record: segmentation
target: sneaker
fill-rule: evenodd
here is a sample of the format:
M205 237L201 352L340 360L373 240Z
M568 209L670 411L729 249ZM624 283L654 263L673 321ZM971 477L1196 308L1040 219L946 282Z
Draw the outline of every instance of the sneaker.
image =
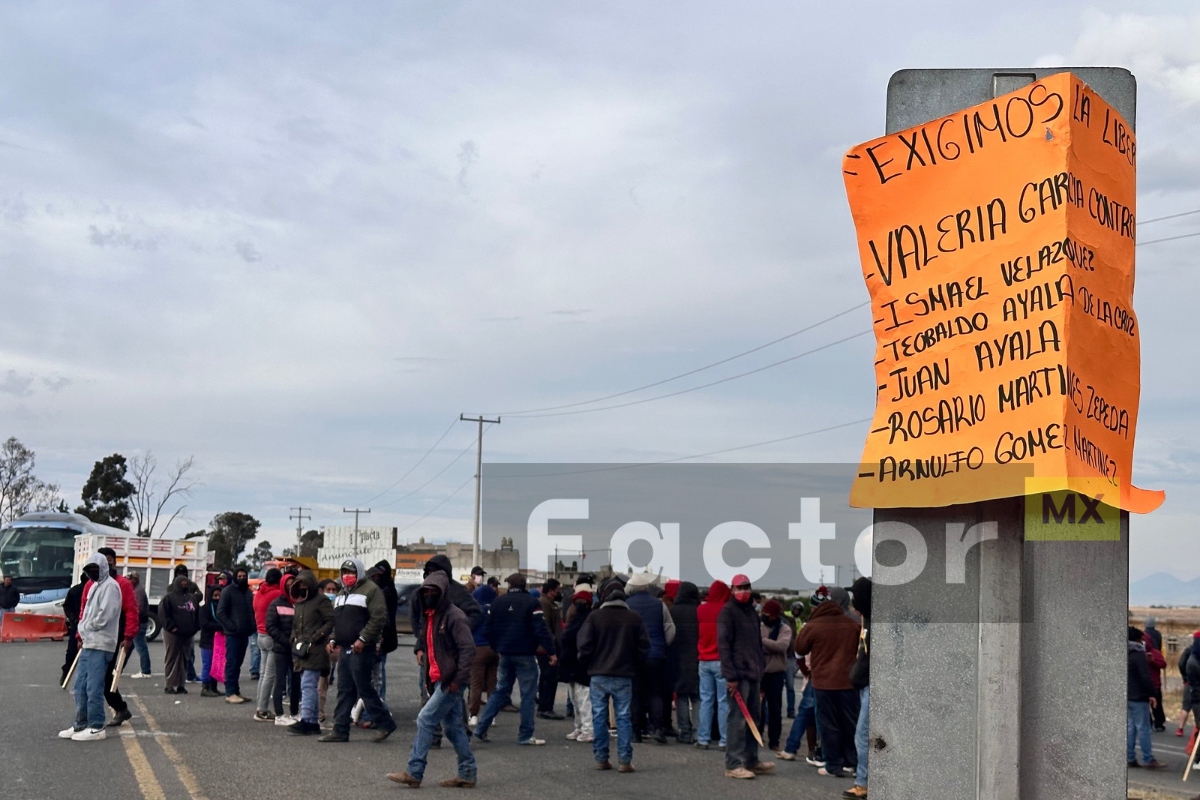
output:
M1183 737L1184 735L1184 729L1180 726L1174 734L1178 737Z
M1140 768L1141 764L1135 760L1127 762L1127 768Z
M661 744L667 744L667 736L663 730L659 729L653 733L652 737L656 743Z
M844 773L840 770L834 771L827 770L826 767L822 767L817 770L817 774L823 776L839 778L844 777Z
M63 730L59 732L58 737L61 739L72 739L75 734L80 732L84 729L77 729L72 727Z
M1154 770L1164 769L1168 767L1169 765L1154 759L1144 761L1143 768Z
M573 741L577 740L580 736L580 732L576 730L573 730L567 734L565 738L568 740Z
M254 715L254 721L260 721L269 722L275 719L274 715L268 711L256 711Z
M472 715L468 721L468 728L473 731L478 725L479 720L478 715Z
M773 773L776 765L772 762L757 762L750 770L756 774L768 774Z
M779 751L775 753L777 758L784 761L795 761L797 758L796 754L790 753L786 751Z
M188 691L185 686L181 686L177 688L177 694L188 694Z
M601 762L597 762L595 765L595 769L600 771L611 770L613 765L608 761Z
M254 681L258 681L260 678L260 674L258 673L251 673L251 679Z
M524 746L541 746L546 744L545 740L534 737L523 741L519 741L518 744Z
M276 726L290 726L300 721L299 719L285 714L276 716L274 721Z
M619 763L617 770L620 773L631 773L635 772L635 770L631 763L625 762L627 763Z
M386 777L391 781L415 788L419 788L421 784L421 780L417 779L406 772L400 773L389 773Z
M151 677L151 673L144 673L139 671L139 672L134 673L129 677L132 679L146 679Z
M107 738L107 731L103 728L93 728L79 731L75 733L71 736L71 740L81 742L103 740Z
M519 708L514 705L510 703L502 708L501 711L511 713L519 713Z
M178 694L178 690L174 687L169 686L164 688L164 693L169 695L173 695Z
M196 676L191 676L186 679L185 683L201 683L200 679ZM147 674L147 677L150 677L150 674Z
M471 736L477 741L483 743L488 743L491 741L486 733L482 734L472 732Z
M868 797L868 790L866 786L855 785L843 792L842 797L848 800L855 800Z
M710 745L706 742L698 741L694 743L694 747L701 750L708 750Z
M116 713L111 721L107 723L107 727L118 727L133 716L130 710L127 707L125 710Z
M460 777L456 777L440 781L438 785L445 788L475 788L475 780L465 779Z
M208 687L204 687L201 692L201 697L222 697L221 693L215 690Z
M383 743L397 728L396 724L389 728L377 728L372 740L375 743Z
M594 736L590 734L583 734L578 737L576 741L580 743L590 743L594 742Z
M246 698L242 697L238 695L232 695L225 698L226 702L232 704L239 704L247 702Z
M559 721L566 719L563 715L553 711L546 712L540 712L536 715L543 719Z
M318 723L310 723L300 720L288 726L288 733L296 735L310 735L320 733L321 729Z
M822 757L812 754L811 754L805 758L806 763L815 767L824 768L826 763Z
M335 742L340 742L344 743L349 741L348 735L341 735L331 732L318 737L317 741L326 743Z
M741 767L734 769L725 771L726 778L743 779L753 779L755 776L753 772L743 767Z

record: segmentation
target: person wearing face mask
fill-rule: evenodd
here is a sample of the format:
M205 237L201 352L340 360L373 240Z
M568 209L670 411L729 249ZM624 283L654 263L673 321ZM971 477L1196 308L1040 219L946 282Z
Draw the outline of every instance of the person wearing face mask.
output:
M334 601L334 623L333 638L327 645L327 650L340 652L337 682L338 694L332 732L320 737L319 742L348 742L353 707L359 698L363 698L367 713L377 729L372 741L379 743L386 740L396 728L396 724L372 684L371 677L377 657L377 647L388 618L385 599L382 592L374 582L367 580L365 567L359 559L349 559L343 562L340 572L343 588Z
M561 637L560 651L561 655L558 667L560 678L567 682L568 694L574 713L574 728L565 736L569 740L589 743L593 741L592 722L589 687L589 678L586 667L579 660L577 650L578 635L592 608L592 595L590 591L576 587L572 601L572 612L568 615L570 619Z
M116 566L116 552L113 548L103 547L97 551L107 560L109 576L120 591L123 612L119 620L118 629L119 641L116 648L126 650L126 658L133 651L133 638L136 634L138 623L138 608L133 586L125 576L119 575ZM115 714L107 727L118 727L132 717L132 713L119 691L111 690L113 675L117 662L117 653L114 649L114 657L109 661L104 681L104 699ZM85 585L81 601L81 618L85 614L90 590L96 585L93 581Z
M106 673L120 639L119 630L124 611L120 588L109 574L108 562L104 555L96 552L83 569L89 580L88 587L91 599L83 607L78 626L81 648L76 668L75 687L76 714L73 726L60 732L58 737L75 741L92 741L106 739L104 702L106 683Z
M184 574L174 580L168 593L159 604L159 619L163 629L166 648L164 672L166 685L164 691L168 694L187 694L184 684L186 676L186 656L191 647L192 640L199 627L199 610L191 589L191 582Z
M792 635L791 629L782 619L782 604L772 598L762 605L761 622L762 645L765 655L765 663L762 687L765 709L759 720L765 717L768 746L773 751L779 750L782 722L782 703L787 671L787 660L795 661L791 651Z
M310 570L304 569L286 587L293 606L292 623L289 641L293 672L300 674L298 683L301 697L298 721L288 726L289 733L299 735L320 734L319 713L319 684L323 672L329 673L330 658L327 646L335 625L333 605L328 596L318 589L316 578ZM297 691L295 681L292 692Z
M843 777L846 769L852 774L857 766L857 751L854 739L860 708L860 695L850 681L850 671L857 658L860 628L859 622L850 615L850 601L848 592L839 586L828 590L829 600L814 607L810 617L797 636L795 650L797 656L809 656L808 660L814 692L819 734L825 763L817 772L823 776Z
M416 788L421 786L436 726L440 724L457 755L457 777L440 781L440 786L454 788L474 788L476 780L476 764L462 716L462 690L469 682L475 651L472 632L465 614L450 601L448 594L449 579L442 571L434 570L425 580L420 591L424 610L420 627L413 630L417 646L424 655L426 687L429 697L417 718L417 730L406 772L387 774L389 780Z
M224 650L224 636L221 624L217 617L217 610L222 590L222 584L214 584L206 590L207 597L204 604L200 609L200 641L201 669L200 678L202 686L201 697L220 697L224 695L218 690L218 682L223 679L224 671L214 671L218 646L223 658Z
M241 695L240 676L251 638L258 632L253 605L253 595L249 587L248 571L239 567L234 573L232 582L223 590L217 611L225 636L225 662L224 677L226 702L238 704L246 702L250 699Z
M754 609L750 579L745 574L737 574L731 582L732 598L721 610L717 619L717 641L722 673L729 699L728 703L726 764L725 777L740 779L750 779L773 771L775 763L759 761L757 744L750 734L747 718L756 719L760 714L760 690L765 664L760 619ZM746 708L746 714L742 710L742 704L736 701L739 692Z
M321 671L318 686L319 710L319 723L324 724L326 720L326 708L328 691L334 679L338 658L338 652L328 654L328 666ZM329 578L319 581L319 590L330 602L331 606L341 588L338 582Z
M81 573L79 582L70 588L64 601L63 610L67 625L67 629L65 638L67 645L59 683L64 683L77 654L79 642L77 632L77 628L80 616L83 591L88 580L86 573Z

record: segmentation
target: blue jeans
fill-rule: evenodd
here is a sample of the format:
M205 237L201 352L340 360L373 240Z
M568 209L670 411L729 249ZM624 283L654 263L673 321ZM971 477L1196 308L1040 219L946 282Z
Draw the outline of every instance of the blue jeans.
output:
M816 723L815 693L810 680L802 693L794 721L785 746L785 752L794 755L798 753L801 741L810 724Z
M720 661L699 661L700 701L699 727L697 733L697 741L702 745L710 744L715 699L720 736L720 745L726 745L728 705L728 698L725 682L721 674Z
M259 648L250 644L250 672L254 675L259 675L261 670L261 653ZM252 641L256 638L251 635L250 640Z
M532 655L510 655L500 654L496 690L490 694L488 702L479 719L474 734L481 738L485 736L493 720L503 707L510 702L513 688L519 681L521 692L519 742L524 742L533 738L534 730L534 718L539 678L536 656Z
M85 648L80 653L75 678L76 717L74 726L78 731L85 728L103 729L106 723L105 700L104 701L105 679L109 664L114 657L115 653Z
M612 697L617 727L617 750L618 762L622 764L631 763L633 754L633 732L631 707L633 694L633 681L629 678L605 676L591 676L589 690L592 708L593 750L596 763L609 762L608 703Z
M201 660L201 670L200 679L202 683L206 683L212 678L211 674L211 669L213 657L213 650L210 648L200 648Z
M139 657L140 663L140 672L147 675L151 673L151 664L146 637L146 626L142 625L133 639L133 645Z
M798 666L794 657L788 659L786 671L785 687L786 697L786 712L789 717L793 716L795 711L795 679L798 672Z
M860 690L860 711L856 726L855 741L858 761L856 769L854 785L866 787L867 785L869 747L868 742L869 718L869 687L865 687Z
M458 764L458 777L473 782L476 778L476 764L462 716L462 690L448 692L439 682L417 717L417 730L407 768L408 774L422 781L427 763L427 757L433 741L435 726L442 725L445 736L455 748Z
M1127 701L1127 760L1130 764L1136 761L1135 745L1140 745L1144 762L1150 762L1154 760L1151 745L1151 723L1150 710L1148 701Z
M301 675L299 692L301 692L300 715L303 722L314 724L318 724L318 714L319 700L318 693L320 677L320 670L304 670Z
M224 684L226 697L240 695L240 675L249 644L249 638L244 636L227 635L225 637L226 644Z

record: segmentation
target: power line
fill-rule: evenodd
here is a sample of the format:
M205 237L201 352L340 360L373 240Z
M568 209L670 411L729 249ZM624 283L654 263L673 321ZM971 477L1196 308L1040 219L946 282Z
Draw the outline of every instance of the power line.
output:
M423 463L425 460L450 432L458 420L455 418L439 438L409 470L386 489L361 504L366 505L385 495L397 486Z
M476 442L473 441L463 450L448 464L440 471L419 487L396 499L384 504L380 504L377 508L385 508L396 504L414 495L419 492L447 471L465 455L472 449L476 447Z
M1140 246L1172 241L1200 236L1200 231L1191 233L1151 240L1137 243L1137 246Z
M820 346L782 360L765 365L752 370L686 389L652 397L603 407L539 414L531 414L517 415L516 418L524 419L573 415L617 409L641 404L677 396L732 381L788 363L862 336L872 334L872 330L865 330Z
M404 528L398 531L397 535L404 533L425 519L440 508L460 492L474 480L474 475L465 481L449 495L444 498L435 506L416 520Z
M1187 211L1168 215L1154 218L1147 220L1138 220L1136 225L1140 226L1177 218L1191 215L1200 214L1200 209L1194 209L1196 210Z
M754 353L787 340L846 315L870 304L866 301L853 306L826 318L756 347L698 368L661 380L627 390L583 401L554 406L515 411L499 412L500 415L520 415L571 408L609 400L668 383L721 365Z

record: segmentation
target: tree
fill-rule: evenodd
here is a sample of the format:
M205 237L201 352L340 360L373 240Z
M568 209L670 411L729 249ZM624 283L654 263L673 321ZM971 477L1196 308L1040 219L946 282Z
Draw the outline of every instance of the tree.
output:
M35 452L22 445L15 437L11 437L0 446L0 524L9 522L30 511L51 509L62 503L59 493L59 485L43 482L33 474L36 459Z
M318 554L318 548L323 547L323 533L317 530L309 530L302 535L300 540L299 555L305 557L316 558Z
M153 477L158 464L150 451L143 456L133 458L130 466L135 489L133 497L133 512L138 536L151 537L157 532L160 537L165 534L170 525L186 506L186 502L170 513L161 530L156 530L165 508L170 502L190 498L191 490L200 484L185 477L195 464L192 457L179 461L167 477L165 488Z
M135 487L126 477L127 465L125 457L119 454L114 454L96 462L90 475L82 490L83 505L76 508L75 513L81 514L95 523L125 529L132 514L129 499L134 495Z
M215 516L210 524L208 535L209 551L213 554L215 570L233 569L246 545L256 537L261 523L251 515L240 512L225 512Z
M260 541L256 546L249 558L249 567L251 571L258 572L262 570L265 562L274 558L271 544L267 541Z

